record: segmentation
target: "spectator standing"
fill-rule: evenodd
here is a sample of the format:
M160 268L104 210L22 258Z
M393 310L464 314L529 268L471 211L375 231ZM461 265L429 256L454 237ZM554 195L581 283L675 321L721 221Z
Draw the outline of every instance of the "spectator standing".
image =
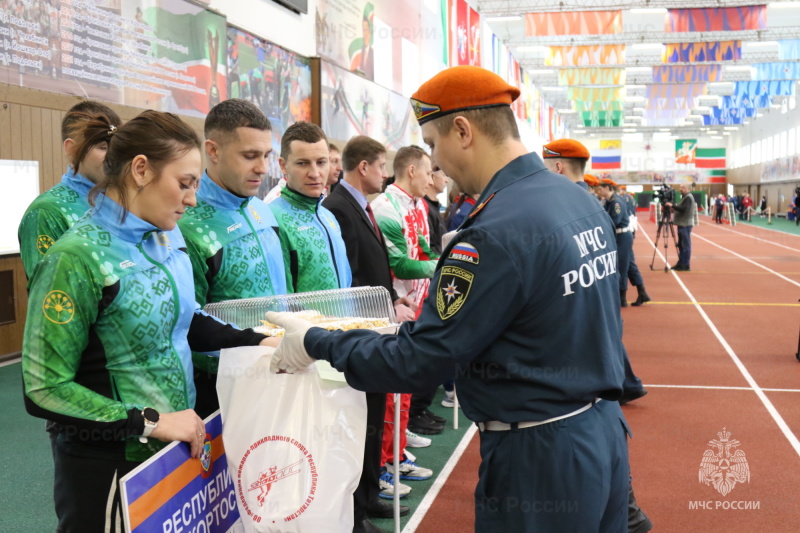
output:
M423 198L426 204L428 213L428 223L430 235L430 248L437 256L441 254L442 248L442 237L447 231L441 211L441 205L437 196L446 190L448 179L442 170L438 169L434 171L432 184L427 190Z
M683 182L680 186L680 191L682 195L681 201L676 206L669 202L665 203L666 206L674 208L675 215L673 220L678 229L678 241L677 245L679 254L678 261L671 269L678 271L690 271L691 253L691 234L694 223L695 205L695 201L690 192L689 185Z

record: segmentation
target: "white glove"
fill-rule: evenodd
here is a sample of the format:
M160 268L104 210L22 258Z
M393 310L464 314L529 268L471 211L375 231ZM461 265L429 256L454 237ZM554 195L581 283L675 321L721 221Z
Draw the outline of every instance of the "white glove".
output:
M304 338L308 329L312 327L311 323L286 312L267 312L266 319L270 322L284 328L285 333L283 339L273 355L270 365L271 372L276 373L282 370L291 373L302 370L315 362L308 354L304 346Z

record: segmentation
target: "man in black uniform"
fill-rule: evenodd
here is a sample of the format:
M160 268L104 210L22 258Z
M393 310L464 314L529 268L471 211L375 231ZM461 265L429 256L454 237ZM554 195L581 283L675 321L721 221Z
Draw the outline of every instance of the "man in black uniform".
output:
M538 154L530 154L522 143L510 105L520 91L486 69L461 65L440 72L415 93L411 102L435 164L456 180L466 194L482 193L477 204L443 252L418 321L401 325L397 336L379 335L369 331L329 332L288 314L268 314L268 320L284 325L287 333L271 361L272 370L296 371L321 358L331 362L354 388L369 391L420 392L455 374L463 412L480 427L482 461L475 493L476 532L591 531L615 533L626 530L628 489L627 426L617 402L622 392L623 360L614 226L595 200L566 180L546 170Z

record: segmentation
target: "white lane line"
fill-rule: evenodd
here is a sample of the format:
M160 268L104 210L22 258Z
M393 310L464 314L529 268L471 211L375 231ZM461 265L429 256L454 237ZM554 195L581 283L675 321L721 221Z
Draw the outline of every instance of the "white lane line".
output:
M681 279L674 271L669 271L692 302L699 313L752 389L796 452L800 457L800 442L788 426L785 421L749 372L703 309ZM647 239L660 255L660 253L655 247L648 234L644 233ZM787 280L795 284L795 282Z
M717 229L720 229L740 235L752 238L753 239L771 244L792 251L800 253L800 249L794 248L766 239L738 231L725 227L719 224ZM769 231L775 231L783 235L790 235L795 236L794 234L786 233L775 230L771 230L766 228L760 228L762 229L766 229Z
M800 287L800 283L797 282L765 266L761 264L724 247L706 238L699 235L694 236L716 247L765 270L798 287Z
M415 532L440 491L444 485L478 429L475 424L470 424L470 428L465 433L460 442L425 496L403 529L401 533L411 533Z
M646 383L645 387L658 388L687 389L722 390L754 391L751 387L716 386L694 385L681 385L659 384L654 384ZM800 392L800 389L788 389L768 388L760 389L766 392Z

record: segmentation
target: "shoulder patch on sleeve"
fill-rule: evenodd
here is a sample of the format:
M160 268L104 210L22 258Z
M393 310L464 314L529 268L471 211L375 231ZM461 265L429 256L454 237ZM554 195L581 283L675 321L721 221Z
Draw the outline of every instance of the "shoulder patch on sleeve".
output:
M452 317L460 311L468 297L474 277L474 274L462 268L450 265L447 265L442 268L437 287L436 306L438 314L442 320L446 320Z
M36 242L37 249L43 256L46 252L55 242L49 235L38 235Z
M614 208L616 213L619 214L621 213L621 207L619 203L615 203L615 207Z
M65 324L71 321L75 312L75 307L72 298L65 292L59 290L55 290L48 293L42 303L42 309L46 318L52 322L58 324Z
M476 248L468 242L459 242L452 248L448 258L451 259L467 262L473 264L479 264L479 254Z

